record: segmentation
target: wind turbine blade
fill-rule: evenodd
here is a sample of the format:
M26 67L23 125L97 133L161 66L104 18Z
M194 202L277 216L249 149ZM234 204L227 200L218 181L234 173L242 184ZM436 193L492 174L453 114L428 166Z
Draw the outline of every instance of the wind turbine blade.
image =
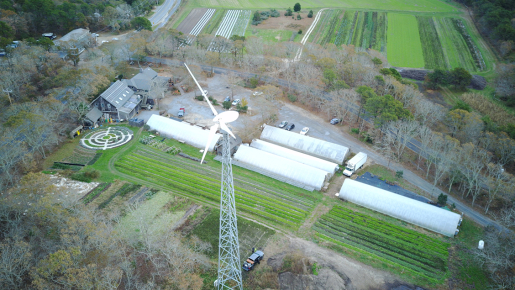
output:
M207 143L201 160L201 164L202 164L207 153L211 142L218 128L218 124L214 124L210 129L210 130Z
M186 63L184 64L190 74L194 80L201 92L201 93L207 102L210 108L215 116L219 114L217 112L214 108L208 98L204 92L204 91L197 81L196 79L190 70Z
M234 134L232 132L223 121L220 121L220 127L229 134L235 139L236 139Z

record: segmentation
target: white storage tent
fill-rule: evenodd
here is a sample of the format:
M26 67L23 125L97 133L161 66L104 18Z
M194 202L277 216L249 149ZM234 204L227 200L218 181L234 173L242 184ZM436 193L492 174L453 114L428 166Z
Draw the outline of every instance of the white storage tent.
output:
M254 139L250 146L257 149L295 161L304 164L308 165L312 167L320 169L327 172L332 176L338 169L338 164L331 162L296 151L280 146L258 139Z
M322 170L276 155L250 147L242 145L238 149L234 155L234 159L239 162L245 163L257 168L264 170L302 184L315 188L316 190L320 190L323 186L328 176L328 173Z
M311 137L292 132L271 126L266 125L261 135L260 139L296 150L332 162L339 164L343 164L345 158L349 151L347 147Z
M339 194L339 197L362 206L419 226L450 237L454 236L461 219L460 215L441 208L396 194L376 187L347 178L344 182Z
M147 123L151 130L157 130L162 136L184 141L185 143L201 149L204 149L208 140L209 130L205 130L200 127L184 122L179 122L172 119L156 115L152 115ZM213 151L216 144L223 135L216 133L212 140L208 150Z

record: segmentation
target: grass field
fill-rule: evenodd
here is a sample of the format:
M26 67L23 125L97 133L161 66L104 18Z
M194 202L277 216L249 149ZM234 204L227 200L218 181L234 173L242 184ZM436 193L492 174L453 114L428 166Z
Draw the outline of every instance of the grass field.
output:
M329 0L323 1L309 0L301 2L302 9L313 8L324 8L328 7L341 8L368 9L378 10L397 11L435 12L458 12L458 9L442 1L436 0L391 0L389 1L375 0L360 1L356 0L343 1L339 0ZM271 0L258 1L240 0L191 0L190 5L196 7L203 7L245 9L277 8L284 9L288 7L293 7L294 2L283 0L279 0L275 1Z
M289 41L293 33L293 31L289 30L280 30L264 29L260 29L252 27L253 28L248 28L245 32L245 37L248 37L253 36L262 38L264 42L280 42Z
M388 13L387 48L387 58L391 65L401 67L421 68L424 67L424 60L418 27L417 19L412 15L404 14Z

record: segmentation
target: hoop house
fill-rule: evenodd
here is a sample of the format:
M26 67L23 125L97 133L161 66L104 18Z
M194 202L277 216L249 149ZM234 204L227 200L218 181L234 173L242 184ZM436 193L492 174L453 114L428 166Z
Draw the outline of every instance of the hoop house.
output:
M338 164L343 164L345 158L349 151L347 147L318 139L271 126L266 125L261 135L260 139L298 151Z
M461 219L461 215L437 207L432 205L415 200L347 178L344 182L339 194L340 198L396 218L444 235L450 237L454 236Z
M202 149L204 149L208 140L209 130L205 130L200 127L184 122L180 122L164 117L157 115L152 115L147 123L151 130L157 130L162 136L182 141L192 146ZM218 133L216 133L212 140L208 150L213 151L215 146L222 135Z
M284 147L273 144L262 140L254 139L250 146L257 149L295 161L328 172L332 176L338 168L338 164L331 162L315 157L289 149Z
M320 190L323 186L329 174L324 171L298 162L279 156L247 146L242 145L234 155L235 160L252 166L260 170L263 170L296 182L302 184L315 188L316 190Z

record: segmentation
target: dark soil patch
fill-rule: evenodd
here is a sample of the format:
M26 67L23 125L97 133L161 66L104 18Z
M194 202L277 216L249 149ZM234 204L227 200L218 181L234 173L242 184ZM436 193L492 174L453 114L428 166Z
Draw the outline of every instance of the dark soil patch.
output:
M206 12L209 9L205 8L196 8L198 9L193 9L189 14L181 23L177 28L177 30L185 34L189 34L193 28L198 22Z

